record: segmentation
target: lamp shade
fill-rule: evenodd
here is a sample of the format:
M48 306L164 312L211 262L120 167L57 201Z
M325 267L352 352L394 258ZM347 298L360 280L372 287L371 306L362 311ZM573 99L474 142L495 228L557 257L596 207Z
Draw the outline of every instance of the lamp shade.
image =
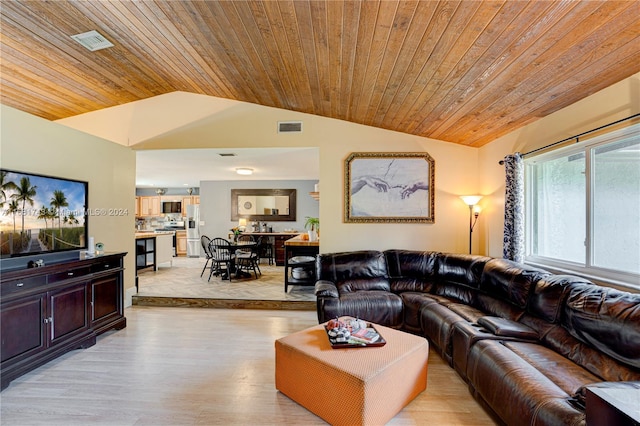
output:
M466 204L469 206L473 206L477 204L483 197L484 196L478 195L467 195L465 196L460 196L460 197L464 202Z
M246 227L247 223L247 219L245 218L240 218L238 222L238 226L241 227Z

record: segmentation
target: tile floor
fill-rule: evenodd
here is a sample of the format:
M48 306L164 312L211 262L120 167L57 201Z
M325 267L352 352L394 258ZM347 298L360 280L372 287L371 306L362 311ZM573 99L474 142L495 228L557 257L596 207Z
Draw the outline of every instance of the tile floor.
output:
M168 263L159 266L157 272L150 269L139 271L139 285L138 296L151 297L196 298L259 300L290 301L300 301L315 302L314 286L289 286L289 291L284 293L284 267L265 264L264 261L260 266L262 275L255 279L252 274L250 278L229 281L213 275L208 282L209 269L207 269L201 278L200 275L206 260L202 258L175 257L170 267Z

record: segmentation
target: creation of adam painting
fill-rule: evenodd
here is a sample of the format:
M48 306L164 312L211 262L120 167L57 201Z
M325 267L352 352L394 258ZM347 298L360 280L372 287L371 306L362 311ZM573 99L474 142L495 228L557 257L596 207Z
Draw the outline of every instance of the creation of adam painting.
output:
M344 222L349 223L434 223L434 186L435 162L428 153L379 153L351 153L345 161L345 213Z

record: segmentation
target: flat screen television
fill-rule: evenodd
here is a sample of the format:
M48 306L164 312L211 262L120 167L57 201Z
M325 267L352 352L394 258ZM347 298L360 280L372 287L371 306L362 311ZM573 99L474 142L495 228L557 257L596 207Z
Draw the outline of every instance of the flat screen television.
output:
M1 184L0 197L0 231L1 259L87 249L88 233L87 207L88 203L88 183L81 181L4 169L0 169Z

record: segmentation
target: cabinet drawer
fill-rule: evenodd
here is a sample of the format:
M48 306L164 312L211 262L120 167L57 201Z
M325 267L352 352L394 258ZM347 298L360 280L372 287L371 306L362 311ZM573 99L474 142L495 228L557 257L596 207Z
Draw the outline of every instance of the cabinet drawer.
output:
M115 269L120 267L120 262L116 259L114 259L110 261L104 261L96 263L91 266L91 272L93 273L111 270L111 269Z
M89 274L91 271L89 265L84 267L80 267L56 273L48 274L48 284L55 283L61 281L78 277Z
M40 276L31 277L20 279L10 280L2 283L1 290L1 295L3 296L20 291L30 290L46 284L46 278L45 274Z

